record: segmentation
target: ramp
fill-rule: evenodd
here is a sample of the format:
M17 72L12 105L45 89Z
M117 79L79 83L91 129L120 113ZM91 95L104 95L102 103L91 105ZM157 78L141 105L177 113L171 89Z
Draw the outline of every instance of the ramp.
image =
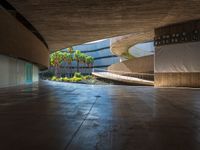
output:
M94 76L102 78L111 80L118 81L125 83L132 84L147 85L152 86L154 85L154 81L146 80L134 77L125 76L112 73L108 72L92 72L92 76L93 74Z

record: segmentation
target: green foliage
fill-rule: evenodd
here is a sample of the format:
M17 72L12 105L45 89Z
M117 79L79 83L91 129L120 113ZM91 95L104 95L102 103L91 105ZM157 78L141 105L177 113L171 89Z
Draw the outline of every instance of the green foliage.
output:
M79 72L79 64L81 63L88 66L88 67L92 67L94 60L95 59L91 56L85 55L87 54L81 53L81 51L80 50L76 50L74 53L73 48L69 47L71 48L68 48L68 52L65 52L57 51L51 54L50 55L50 65L56 68L54 68L55 70L54 75L56 76L60 76L60 72L59 68L61 64L63 61L68 63L69 66L74 60L77 62L77 72ZM60 81L59 79L55 79L54 77L54 80ZM78 77L82 77L80 76L75 76Z
M50 55L50 65L53 66L59 66L63 59L63 52L57 51L51 54Z
M80 57L81 53L80 50L76 50L74 54L74 58L78 63L80 61Z
M71 63L73 60L73 55L71 53L63 52L63 60L66 62L68 62L68 64L72 64Z
M57 77L55 81L56 81L62 82L62 77L58 78Z
M86 59L87 55L83 53L82 52L79 56L80 62L84 64L86 61Z
M86 61L85 61L88 67L91 67L94 62L94 58L91 56L86 56L86 60L85 58Z
M80 72L75 72L74 75L74 77L81 78L82 76Z
M74 77L69 79L71 80L69 81L74 82L78 82L82 80L82 78L80 77Z
M65 82L69 82L70 80L70 78L64 77L63 80Z
M52 81L56 81L57 77L55 76L54 75L51 79Z
M89 75L85 76L83 76L79 73L75 73L74 77L70 78L66 77L62 78L63 77L59 78L55 76L54 75L51 79L52 81L65 82L79 82L83 80L89 80L93 79L93 77Z
M62 61L66 62L67 61L67 57L68 53L67 52L63 52L62 55Z
M63 78L61 77L57 79L59 80L58 81L62 82L63 80Z
M73 47L69 47L68 49L67 47L68 52L72 54L73 53L74 53Z
M73 50L72 48L67 48L69 49L68 51L70 52L65 52L57 51L51 54L50 55L50 65L53 66L58 66L63 62L61 61L65 61L69 63L67 64L71 64L72 61L75 60L78 62L85 63L89 66L91 66L93 64L94 60L95 59L91 56L85 55L87 54L81 53L81 51L80 50L76 50L74 54L74 59L72 54Z
M95 59L91 56L85 55L87 54L81 53L81 51L80 50L76 50L74 54L74 59L72 54L71 52L71 48L67 48L70 49L70 52L65 52L57 51L51 54L50 55L50 65L53 66L58 66L60 65L62 61L67 61L69 65L70 64L71 64L72 61L75 60L78 62L85 63L88 65L93 64L94 60Z
M88 80L94 78L90 75L86 75L88 76L83 76L82 79L84 80Z

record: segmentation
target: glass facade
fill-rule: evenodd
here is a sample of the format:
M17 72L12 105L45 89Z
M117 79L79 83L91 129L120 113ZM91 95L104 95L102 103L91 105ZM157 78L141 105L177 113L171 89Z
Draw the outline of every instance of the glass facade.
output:
M107 69L107 67L115 63L116 63L120 62L120 58L112 54L110 50L110 41L109 39L105 39L98 42L88 43L80 45L74 46L73 45L73 50L80 50L81 52L93 57L94 59L93 69L94 68L103 69ZM82 69L86 74L90 74L92 71L92 69L82 64L80 64L80 70ZM76 72L76 65L77 65L76 61L73 61L72 63L70 72ZM67 66L66 65L64 62L62 65L63 68ZM62 51L67 51L67 49L63 49Z

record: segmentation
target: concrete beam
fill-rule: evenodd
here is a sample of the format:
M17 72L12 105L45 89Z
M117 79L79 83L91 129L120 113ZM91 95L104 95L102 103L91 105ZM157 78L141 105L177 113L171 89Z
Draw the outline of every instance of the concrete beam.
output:
M0 49L0 53L3 54L18 58L23 59L38 65L41 69L49 67L48 66L49 60L48 62L49 55L49 51L43 43L17 20L7 12L5 10L1 9L0 10L0 20L3 20L0 25L0 42L1 40Z
M174 23L181 22L193 19L200 19L200 1L196 0L190 1L192 0L116 0L67 0L28 0L24 1L14 0L8 0L8 2L14 6L41 34L45 39L50 49L58 49L104 38L119 36L129 34L139 34L148 31L154 32L154 28L156 28ZM144 42L145 37L139 40L138 42Z

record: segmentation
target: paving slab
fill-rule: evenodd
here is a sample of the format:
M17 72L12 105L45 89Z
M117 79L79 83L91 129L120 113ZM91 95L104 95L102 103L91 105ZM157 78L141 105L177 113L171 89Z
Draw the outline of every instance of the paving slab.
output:
M148 86L134 86L112 85L89 85L69 83L64 83L48 81L42 81L37 84L33 84L16 87L4 88L0 88L0 150L94 150L148 150L200 150L200 89L174 88L156 88Z

